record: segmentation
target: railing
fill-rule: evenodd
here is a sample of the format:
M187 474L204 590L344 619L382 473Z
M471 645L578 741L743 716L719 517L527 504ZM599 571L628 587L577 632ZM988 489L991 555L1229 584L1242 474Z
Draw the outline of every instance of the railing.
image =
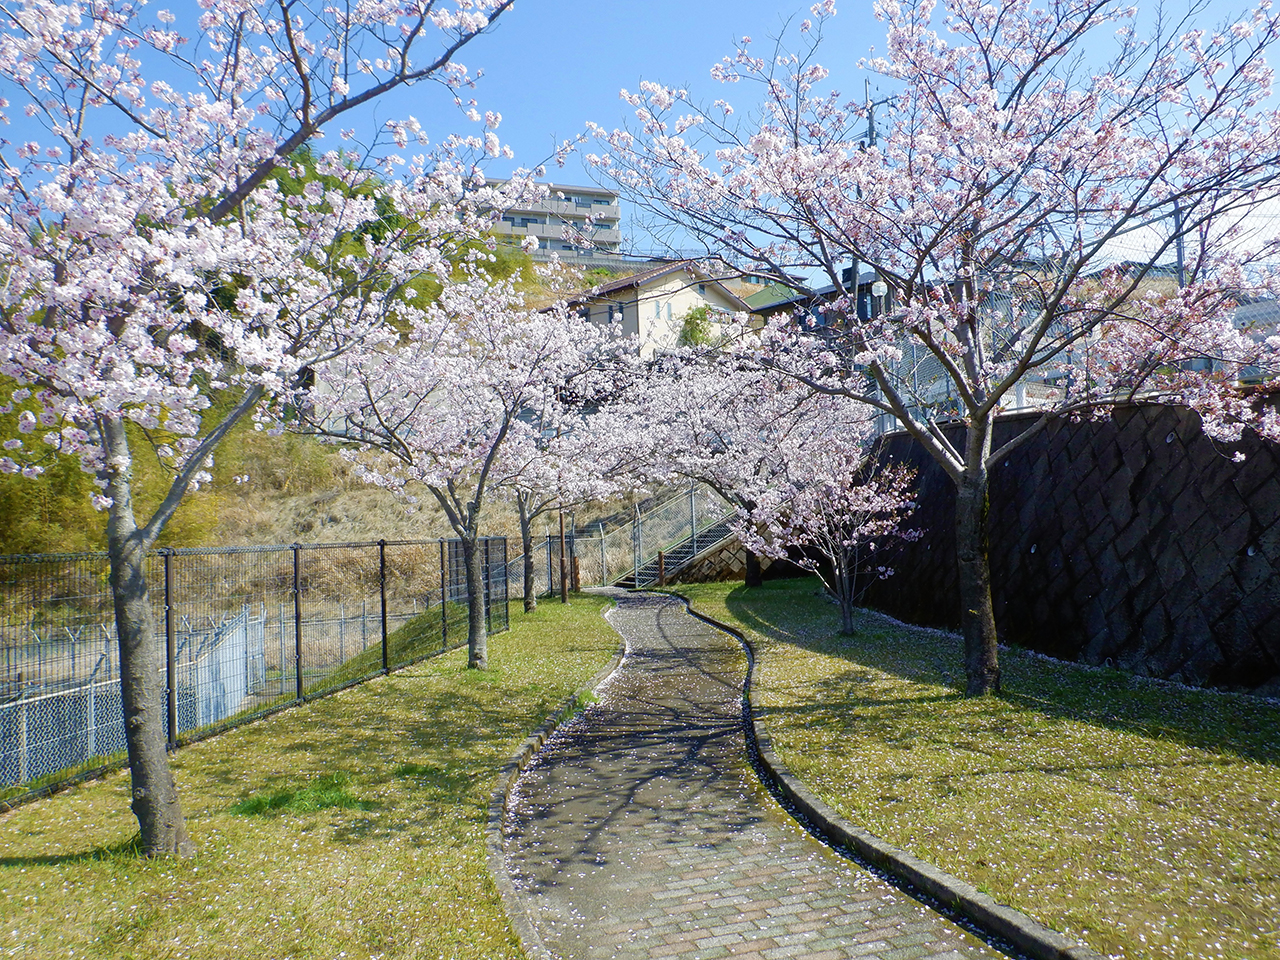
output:
M646 578L645 569L649 566L655 571L659 554L677 551L681 544L688 545L686 560L727 537L723 525L734 516L734 509L709 487L695 483L686 490L641 509L637 506L635 516L601 535L586 536L579 533L566 537L566 571L571 578L576 565L579 586L613 585L629 578L638 585L648 585L657 579L656 571ZM539 595L558 591L560 582L560 545L558 537L546 536L533 544L535 592ZM523 556L518 556L507 565L510 584L523 584Z
M243 723L281 705L298 703L466 642L468 617L461 545L458 541L376 542L155 551L147 560L168 741L171 747L202 732ZM105 553L0 557L0 787L71 778L83 770L118 761L125 747L116 636ZM481 540L487 620L492 632L508 627L505 539Z

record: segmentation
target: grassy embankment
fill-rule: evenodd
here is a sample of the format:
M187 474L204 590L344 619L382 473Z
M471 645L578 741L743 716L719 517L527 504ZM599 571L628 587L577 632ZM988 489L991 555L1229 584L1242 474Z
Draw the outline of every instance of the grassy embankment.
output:
M13 811L0 819L0 897L6 905L0 956L134 958L319 957L516 958L523 956L503 914L485 860L484 822L497 771L527 734L568 695L607 663L620 641L601 616L602 598L576 596L568 607L546 602L529 616L512 607L512 631L491 638L491 671L466 671L465 651L457 651L186 748L172 757L191 831L201 853L193 860L141 861L135 854L136 823L128 811L128 779L124 773Z
M1123 958L1261 960L1280 957L1280 710L1274 701L1162 685L1110 671L1068 665L1016 650L1003 653L1004 695L965 699L960 639L941 632L908 627L873 612L861 613L855 636L840 636L837 610L818 594L816 580L775 581L753 591L728 583L681 587L698 610L738 626L752 638L760 655L752 698L782 760L825 801L853 821L1104 953Z

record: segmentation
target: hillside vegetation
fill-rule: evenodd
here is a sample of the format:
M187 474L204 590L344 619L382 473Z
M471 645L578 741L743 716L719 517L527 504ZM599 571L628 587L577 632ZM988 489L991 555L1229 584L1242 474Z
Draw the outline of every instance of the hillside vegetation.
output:
M428 496L411 507L400 502L388 491L371 487L358 480L337 449L309 437L291 435L271 436L246 423L237 427L222 445L211 469L214 481L189 494L160 538L159 546L182 547L272 543L431 538L449 536L448 526ZM95 483L74 458L53 455L44 461L45 472L34 480L17 475L0 475L0 554L68 552L104 549L107 516L90 505ZM161 497L169 476L139 429L135 470L139 516L148 514ZM16 413L0 417L0 442L17 434ZM495 535L515 529L498 503L493 514Z
M158 541L163 548L300 542L304 543L451 537L453 532L431 496L424 491L417 504L407 506L385 490L361 483L337 449L311 438L287 433L276 437L243 421L220 446L211 469L213 482L189 493ZM90 497L96 491L93 478L82 471L76 459L51 453L41 464L44 474L33 479L16 474L0 474L0 554L58 553L104 549L107 513L94 510ZM532 271L532 261L517 248L501 245L495 250L494 276L521 274L520 286L535 304L606 279L598 270L589 275L569 267L551 284ZM138 428L133 431L136 513L148 517L166 490L171 474L153 450L173 438ZM519 537L516 512L501 501L490 502L485 533ZM0 443L21 437L17 418L24 409L40 416L41 407L29 399L0 416ZM9 398L17 384L0 377L0 397ZM210 412L216 414L235 400L223 396ZM427 300L436 290L425 289Z

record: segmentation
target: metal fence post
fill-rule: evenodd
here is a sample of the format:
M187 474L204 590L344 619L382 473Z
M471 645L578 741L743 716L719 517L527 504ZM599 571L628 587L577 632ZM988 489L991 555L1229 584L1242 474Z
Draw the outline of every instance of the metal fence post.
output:
M302 647L302 618L300 576L300 545L295 542L292 546L293 554L293 586L294 608L295 642L295 686L296 700L301 702L303 698Z
M483 545L482 597L484 606L485 626L486 632L492 632L491 595L491 578L492 574L491 563L490 538L483 538L478 546Z
M176 641L174 607L172 560L172 550L166 548L163 552L166 650L166 687L168 701L166 715L168 749L173 750L177 744L177 725Z
M695 494L695 484L691 481L689 496L691 555L690 553L691 558L697 551L696 503Z
M603 526L601 526L599 543L600 545L600 567L601 571L600 580L600 585L606 585L609 583L607 566L605 536Z
M642 546L642 536L640 508L638 504L635 507L635 517L633 525L633 541L634 565L633 578L637 589L640 585L639 580L639 572L641 564Z
M444 540L439 540L439 547L441 590L441 632L442 650L448 647L448 568L446 560L445 544Z
M381 621L382 667L384 673L389 671L389 642L387 612L386 583L386 559L385 554L386 540L378 540L379 554Z
M18 702L18 775L20 783L25 783L29 778L29 768L30 764L29 751L29 728L28 705L26 700L21 698L22 673L19 671L19 682L20 698Z
M581 589L579 568L576 547L576 516L571 511L569 527L569 542L568 546L570 562L570 587L576 593Z
M562 603L568 603L568 584L567 580L568 568L568 559L566 555L566 539L564 514L563 505L559 510L559 553L560 595Z
M509 558L508 540L504 537L502 541L502 555L501 559L503 574L502 594L503 602L503 614L502 631L510 629L510 618L509 609L510 591L509 570L508 566Z

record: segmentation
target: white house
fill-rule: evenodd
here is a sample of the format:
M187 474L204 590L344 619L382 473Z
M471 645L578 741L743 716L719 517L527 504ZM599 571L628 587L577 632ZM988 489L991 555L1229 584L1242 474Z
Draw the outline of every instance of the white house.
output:
M751 313L751 307L695 261L684 260L661 263L633 275L609 281L585 291L570 299L570 305L577 308L583 317L601 324L620 320L624 334L639 336L641 358L648 359L677 345L686 319L693 309L705 306L710 308L713 321L718 316L728 319L733 313Z

